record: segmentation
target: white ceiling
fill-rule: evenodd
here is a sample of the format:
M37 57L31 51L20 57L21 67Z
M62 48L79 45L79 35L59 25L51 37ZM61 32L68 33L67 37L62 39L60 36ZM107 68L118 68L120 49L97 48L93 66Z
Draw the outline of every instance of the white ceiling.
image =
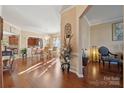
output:
M115 21L119 21L122 20L123 16L123 6L119 5L107 5L109 6L105 5L95 5L91 7L88 12L87 12L85 17L86 17L88 22L90 25L94 25L103 23Z
M60 11L70 6L54 5L14 5L16 6L12 5L5 5L7 6L2 6L2 15L5 20L12 23L13 24L14 24L21 27L22 28L29 31L37 31L42 33L43 34L47 34L60 32Z
M43 34L47 34L60 32L60 11L61 11L71 6L69 5L35 5L5 5L7 6L2 6L2 15L5 20L9 22L18 26L19 26L25 30L30 31L34 31L39 32ZM104 5L95 5L90 8L90 9L87 13L85 17L86 17L89 24L92 25L99 24L107 22L114 21L122 20L123 12L123 6L115 5L108 5L110 6Z

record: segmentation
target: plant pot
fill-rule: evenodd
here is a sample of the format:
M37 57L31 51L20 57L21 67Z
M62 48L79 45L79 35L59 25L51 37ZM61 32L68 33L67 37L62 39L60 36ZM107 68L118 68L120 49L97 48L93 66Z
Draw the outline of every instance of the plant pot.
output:
M82 60L82 62L83 66L87 66L88 60L88 58L87 57L83 57Z

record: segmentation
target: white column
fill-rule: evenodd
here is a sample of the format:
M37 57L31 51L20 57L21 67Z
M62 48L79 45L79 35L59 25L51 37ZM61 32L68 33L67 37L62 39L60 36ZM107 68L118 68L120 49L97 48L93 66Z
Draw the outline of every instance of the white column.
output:
M2 16L2 6L0 4L0 16Z
M77 69L77 73L78 77L83 77L82 63L82 54L81 50L82 46L81 48L81 41L82 43L81 39L79 25L79 21L80 19L78 17L76 23L77 21L77 36L78 40L77 38L78 51L78 58Z

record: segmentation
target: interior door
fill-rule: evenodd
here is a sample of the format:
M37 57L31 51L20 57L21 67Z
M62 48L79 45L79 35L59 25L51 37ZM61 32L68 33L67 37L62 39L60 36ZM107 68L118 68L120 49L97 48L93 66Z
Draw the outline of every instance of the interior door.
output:
M3 71L2 60L2 56L1 43L2 38L3 34L3 20L0 16L0 87L3 87Z

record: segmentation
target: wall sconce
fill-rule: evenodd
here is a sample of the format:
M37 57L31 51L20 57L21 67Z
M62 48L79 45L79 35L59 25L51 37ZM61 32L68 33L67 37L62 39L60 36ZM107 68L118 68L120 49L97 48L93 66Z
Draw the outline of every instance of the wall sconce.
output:
M96 62L100 61L99 60L99 54L97 46L92 46L90 50L90 57L91 61Z

